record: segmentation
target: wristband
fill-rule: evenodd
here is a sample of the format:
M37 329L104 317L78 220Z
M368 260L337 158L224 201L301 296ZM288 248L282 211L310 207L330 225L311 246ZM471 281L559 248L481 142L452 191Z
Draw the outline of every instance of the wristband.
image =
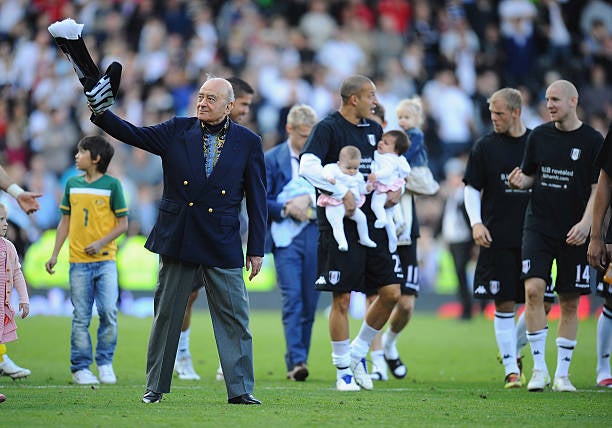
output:
M25 190L15 183L14 183L7 187L5 191L16 199L22 194L26 191Z

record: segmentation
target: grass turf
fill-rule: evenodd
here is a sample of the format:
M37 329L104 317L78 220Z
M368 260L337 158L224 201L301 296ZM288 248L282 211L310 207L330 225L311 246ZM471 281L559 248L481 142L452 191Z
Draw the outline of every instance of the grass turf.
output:
M469 322L439 319L434 313L418 312L398 342L400 353L408 368L408 378L375 383L374 391L343 393L335 391L335 370L331 364L327 319L322 312L318 313L314 328L309 366L311 376L303 383L285 380L284 343L280 312L257 311L252 313L256 383L255 396L264 402L262 406L236 406L227 404L224 384L214 379L218 363L209 314L205 312L195 312L192 321L191 347L196 370L202 377L201 382L174 380L171 391L160 404L148 405L140 403L145 381L145 356L151 320L119 316L119 339L114 366L119 380L117 385L104 385L94 388L72 384L69 369L70 318L40 316L20 321L20 340L8 345L9 354L16 363L32 370L32 376L19 382L0 377L0 391L7 395L7 402L0 404L0 425L30 427L188 427L193 426L282 427L340 427L353 425L394 427L415 426L529 426L582 427L607 425L611 420L612 391L595 387L595 339L596 319L592 317L581 322L571 369L571 380L578 389L578 393L530 393L525 389L503 390L503 369L496 359L497 352L491 321L480 316ZM556 365L556 322L551 322L546 356L552 376ZM531 358L524 358L527 379L531 372ZM356 333L361 321L351 320L352 337ZM94 319L92 329L94 342L97 323Z

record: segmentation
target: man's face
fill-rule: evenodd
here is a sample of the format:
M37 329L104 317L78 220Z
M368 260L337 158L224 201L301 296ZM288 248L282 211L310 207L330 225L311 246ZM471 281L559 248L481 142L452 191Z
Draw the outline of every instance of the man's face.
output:
M570 114L575 108L577 100L569 96L569 95L565 89L561 84L553 84L546 90L546 105L550 115L551 121L556 122L562 122L568 118Z
M507 104L504 100L500 99L492 99L489 105L489 109L491 116L491 121L493 125L494 131L497 133L503 134L508 132L512 123L513 117L512 111L508 108Z
M198 119L207 124L215 125L221 122L225 116L229 114L232 108L234 103L228 101L228 87L229 83L221 79L211 79L204 83L198 92L197 105L197 115Z
M242 124L246 121L250 112L250 108L252 103L253 95L251 94L245 94L236 98L234 102L234 107L230 113L230 117L233 121L237 123Z
M355 96L357 101L355 107L359 118L370 118L376 106L377 99L376 96L376 88L374 84L368 81L362 88L359 94Z
M287 124L286 128L289 138L292 147L299 152L301 151L313 127L309 125L293 125Z

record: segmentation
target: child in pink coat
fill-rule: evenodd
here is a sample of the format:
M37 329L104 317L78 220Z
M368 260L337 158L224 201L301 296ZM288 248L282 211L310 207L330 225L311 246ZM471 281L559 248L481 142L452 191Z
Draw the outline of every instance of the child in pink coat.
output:
M29 313L29 299L25 280L21 268L14 244L5 238L8 226L6 206L0 203L0 346L4 346L3 344L17 339L16 331L17 327L15 320L16 312L10 307L11 293L15 287L19 296L19 311L21 318L25 318ZM5 401L6 397L0 393L0 402Z

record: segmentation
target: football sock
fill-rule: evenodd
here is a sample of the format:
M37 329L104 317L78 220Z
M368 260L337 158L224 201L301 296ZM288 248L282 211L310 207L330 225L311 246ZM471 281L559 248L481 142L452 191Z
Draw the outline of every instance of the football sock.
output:
M181 357L183 358L189 356L190 356L189 348L190 344L190 329L188 329L184 331L181 331L179 338L178 348L177 353L177 357Z
M394 333L389 327L385 332L382 337L382 339L384 354L388 359L399 359L399 354L396 347L396 343L399 333Z
M352 360L360 360L366 356L369 350L370 345L379 330L374 329L370 326L364 321L357 336L351 344L351 356Z
M609 308L604 305L598 320L597 325L597 382L612 377L610 367L610 355L612 351L612 308Z
M571 361L572 355L577 342L576 341L561 337L557 337L556 341L558 353L557 354L557 367L555 373L555 378L560 377L567 377L569 374L569 368Z
M527 336L530 346L532 353L534 366L534 370L539 370L548 371L545 358L546 339L547 339L548 328L547 325L544 329L531 333L527 331Z
M495 335L505 372L505 376L511 373L519 374L515 351L516 347L515 340L516 340L514 324L514 312L501 312L495 311L494 326Z
M339 369L346 369L350 366L351 360L351 348L350 341L348 339L341 341L332 341L332 361L335 367Z
M381 348L381 350L371 351L370 354L372 361L373 366L372 371L373 372L377 370L382 370L386 368L384 356L384 352Z
M516 354L517 358L521 356L522 349L526 346L528 342L527 337L525 317L524 310L517 320L515 327L516 347Z

